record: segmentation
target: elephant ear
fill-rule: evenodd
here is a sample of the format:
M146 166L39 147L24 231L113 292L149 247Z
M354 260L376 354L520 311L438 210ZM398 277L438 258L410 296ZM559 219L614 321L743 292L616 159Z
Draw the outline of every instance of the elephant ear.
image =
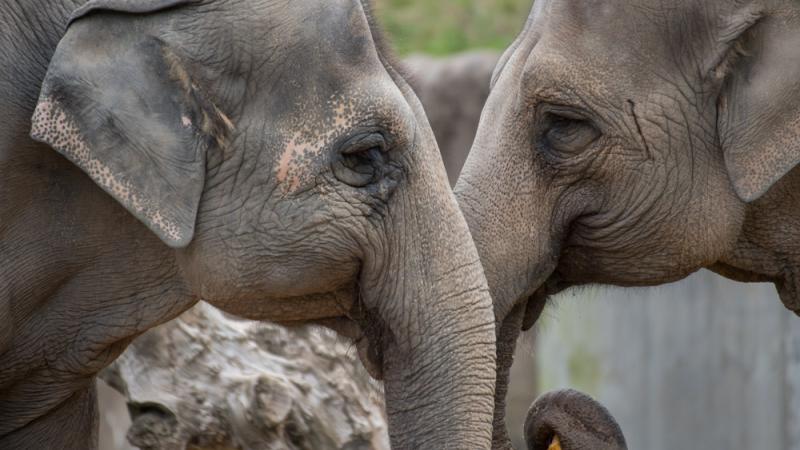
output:
M733 185L739 197L746 202L756 201L800 162L800 26L797 22L798 6L796 2L787 2L786 8L767 13L755 8L749 8L736 14L723 25L718 40L720 56L711 72L714 77L722 81L718 115L718 128L726 165Z
M192 241L198 207L205 181L205 158L208 148L221 143L230 123L205 96L193 81L180 56L163 41L147 31L154 29L152 16L143 16L191 2L174 0L127 1L123 0L94 0L76 12L50 63L32 120L31 138L47 144L78 166L102 188L170 246L176 248L186 247Z

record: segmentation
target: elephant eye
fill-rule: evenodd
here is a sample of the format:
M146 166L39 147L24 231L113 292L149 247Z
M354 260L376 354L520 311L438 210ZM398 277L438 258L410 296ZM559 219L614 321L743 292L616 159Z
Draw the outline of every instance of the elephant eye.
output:
M543 137L548 147L558 152L569 154L576 154L581 152L600 137L600 133L598 129L592 125L589 121L575 116L550 112L546 114L545 123L545 131Z
M387 160L385 148L386 144L382 135L377 133L367 134L350 139L343 144L334 159L332 166L334 176L342 182L350 186L360 188L376 183L380 178Z

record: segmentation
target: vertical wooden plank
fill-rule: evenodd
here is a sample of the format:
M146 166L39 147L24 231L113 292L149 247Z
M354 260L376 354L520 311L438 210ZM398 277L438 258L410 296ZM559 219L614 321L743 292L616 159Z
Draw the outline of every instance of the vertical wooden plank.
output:
M790 316L786 318L787 323L786 330L785 350L786 372L786 383L787 387L785 423L787 450L800 450L800 318Z

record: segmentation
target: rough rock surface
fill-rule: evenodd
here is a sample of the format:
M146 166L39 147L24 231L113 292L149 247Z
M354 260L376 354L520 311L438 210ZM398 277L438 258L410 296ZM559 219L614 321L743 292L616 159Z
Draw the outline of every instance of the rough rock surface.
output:
M313 327L287 328L271 324L234 319L203 303L178 318L143 335L102 375L106 383L125 394L133 423L127 433L128 442L139 448L156 450L269 449L303 450L308 449L389 449L381 387L370 379L357 360L355 349L329 331Z

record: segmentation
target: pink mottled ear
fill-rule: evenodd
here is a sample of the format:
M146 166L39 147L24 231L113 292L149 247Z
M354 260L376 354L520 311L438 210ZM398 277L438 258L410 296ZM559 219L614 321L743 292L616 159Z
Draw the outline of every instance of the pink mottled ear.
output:
M211 147L222 145L229 123L196 86L176 53L163 41L144 32L140 15L92 14L72 24L59 45L49 67L32 121L31 137L49 145L75 164L171 247L184 247L192 241L200 198L204 187L206 151Z

